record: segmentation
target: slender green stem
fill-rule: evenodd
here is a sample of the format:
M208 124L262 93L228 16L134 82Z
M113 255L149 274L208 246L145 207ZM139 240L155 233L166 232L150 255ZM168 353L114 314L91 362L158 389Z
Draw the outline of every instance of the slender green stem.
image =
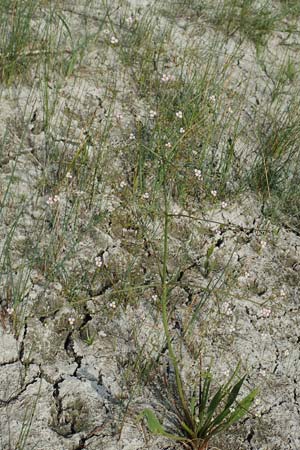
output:
M176 384L180 400L188 424L193 430L193 419L188 408L186 400L177 360L172 344L168 324L168 314L167 310L168 302L168 296L169 288L168 290L167 271L168 249L168 232L169 224L168 203L168 199L166 181L166 173L167 167L164 159L163 166L163 185L164 207L164 226L163 249L163 257L162 280L162 294L161 298L162 316L164 331L166 337L169 354L174 367Z

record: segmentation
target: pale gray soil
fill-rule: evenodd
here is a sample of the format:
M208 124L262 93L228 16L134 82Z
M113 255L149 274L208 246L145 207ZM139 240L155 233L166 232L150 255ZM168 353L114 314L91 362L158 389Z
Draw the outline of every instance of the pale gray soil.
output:
M148 225L143 237L137 234L124 208L124 193L115 185L114 174L126 171L118 147L125 135L114 116L122 112L122 127L130 132L137 114L142 118L150 108L138 94L132 79L114 49L98 42L89 46L77 75L60 80L60 89L49 89L49 102L55 109L48 136L43 130L43 87L37 74L36 80L17 88L1 86L0 132L7 140L1 155L0 190L2 198L10 188L0 217L1 252L9 245L9 258L3 262L0 299L0 450L55 450L133 450L178 448L171 442L151 435L135 419L144 406L150 405L167 420L167 406L159 379L150 374L145 385L142 379L146 361L156 357L165 344L157 299L153 296L159 292L151 285L159 282L156 259L147 243L151 240L159 249L162 225L157 220ZM245 419L214 441L211 447L223 450L300 450L300 317L299 313L300 233L287 227L272 224L263 216L261 202L254 194L246 193L223 209L217 203L203 211L195 208L194 215L208 220L203 225L184 217L175 219L170 235L170 271L182 267L179 282L170 299L172 310L172 332L182 354L182 372L187 386L197 377L192 355L201 345L205 366L213 356L216 379L221 381L240 359L247 375L244 392L257 386L260 392L254 407ZM68 223L75 200L68 192L68 180L61 186L58 210L65 235L63 240L50 242L52 213L46 199L53 193L41 194L39 187L42 179L54 176L59 167L47 165L47 146L51 143L66 152L66 157L74 153L90 119L97 117L91 126L92 133L101 134L110 103L110 85L116 77L116 95L109 141L103 150L97 139L88 147L88 159L99 153L105 171L94 195L95 209L89 211L79 184L77 195L83 198L77 213L77 223ZM245 42L236 50L233 37L220 47L222 59L236 51L231 69L230 89L242 94L248 84L248 102L241 119L247 125L264 112L258 105L267 102L273 82L272 77L285 54L282 41L299 39L299 35L286 36L278 31L269 43L261 65L252 45ZM170 44L170 53L179 52L187 45L203 46L215 33L205 20L177 18ZM48 280L37 266L29 266L27 255L36 250L42 255L44 249L52 251L59 262L60 275ZM97 28L96 20L84 20L80 1L75 0L66 8L65 16L73 34L79 35L87 25L90 32ZM111 293L124 285L120 281L130 266L133 279L142 280L149 288L130 292L127 304ZM181 325L189 322L193 305L206 297L208 289L211 293L195 322L192 333L181 339ZM11 296L8 288L11 275L20 297L16 314L7 314ZM241 158L250 157L256 137L249 134L249 138L240 143ZM124 10L126 14L149 7L147 1L131 1ZM100 255L107 276L95 277L95 257ZM217 244L211 259L211 269L206 274L205 255L212 242ZM166 371L167 357L161 357L161 372ZM291 57L299 61L295 45L291 50ZM101 16L101 1L93 10ZM74 305L70 300L72 288L77 301ZM160 17L161 25L168 22L168 17ZM174 212L185 212L174 203ZM99 225L96 217L101 214L105 217ZM66 290L63 280L68 280L70 291ZM291 93L287 90L285 99L288 103ZM109 307L116 300L117 308ZM30 120L35 110L35 120Z

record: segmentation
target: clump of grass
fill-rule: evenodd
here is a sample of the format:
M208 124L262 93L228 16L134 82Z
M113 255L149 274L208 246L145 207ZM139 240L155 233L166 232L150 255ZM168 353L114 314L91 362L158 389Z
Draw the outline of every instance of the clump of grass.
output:
M280 215L280 211L290 215L293 226L299 226L300 209L299 198L299 147L298 142L300 134L299 121L299 104L297 101L292 103L285 111L281 112L283 108L279 100L275 112L267 111L264 115L257 133L259 140L256 157L248 173L248 181L251 188L261 195L264 201L268 215L272 215L271 211L274 210L274 218L278 219ZM286 220L286 215L281 219ZM272 204L275 208L270 208Z
M221 27L228 37L239 33L241 38L245 38L254 43L257 50L265 46L271 33L275 28L278 18L271 9L267 1L260 5L256 5L252 0L224 0L219 6L216 13L209 18L217 27Z
M283 15L289 18L293 18L297 19L300 14L300 5L298 1L299 0L279 0L281 8L281 11Z

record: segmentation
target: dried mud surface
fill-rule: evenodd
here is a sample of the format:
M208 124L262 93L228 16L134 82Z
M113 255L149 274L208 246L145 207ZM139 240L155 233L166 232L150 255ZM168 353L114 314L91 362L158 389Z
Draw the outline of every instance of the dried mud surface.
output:
M10 268L22 286L17 318L6 313L10 302L9 281L3 274L0 298L0 449L5 450L19 449L52 450L109 450L176 449L175 445L161 438L151 437L136 421L136 415L146 405L152 405L165 415L157 390L159 381L150 378L144 386L140 380L146 369L143 362L159 353L165 344L154 285L159 281L155 256L147 244L151 237L160 246L160 225L153 222L151 231L141 239L126 221L123 194L107 183L95 193L94 224L88 229L84 227L88 218L84 209L78 211L76 232L67 221L72 202L67 191L67 184L61 187L58 210L65 228L64 241L49 242L45 233L39 252L51 248L64 268L62 279L47 280L42 269L26 267L25 253L33 249L43 219L51 226L52 214L45 195L40 195L39 186L41 178L51 175L57 168L47 166L46 136L40 125L43 119L41 88L38 82L28 87L3 87L1 93L0 130L10 130L8 142L1 156L0 187L3 196L13 173L11 193L1 216L2 252L18 210L21 214L10 242ZM216 372L221 379L241 359L248 374L246 388L260 387L260 394L251 414L229 432L213 442L214 447L226 450L298 450L300 446L300 320L299 309L300 235L293 229L274 226L264 218L259 201L252 195L245 194L225 209L216 204L204 212L195 211L195 215L206 219L204 235L201 226L185 217L176 218L170 240L170 271L178 266L183 248L186 261L179 275L179 282L171 297L173 330L176 341L181 342L183 376L187 385L195 376L192 354L195 347L202 346L204 355L213 355ZM94 44L85 55L80 76L66 78L55 101L56 111L50 132L51 140L72 154L80 141L90 117L94 132L99 133L108 108L107 83L118 72L115 111L122 113L129 130L134 121L135 110L143 112L147 107L137 95L133 82L112 48L108 50ZM248 111L244 111L243 121L251 121L255 103L267 101L274 65L282 50L279 40L288 38L278 33L269 45L264 67L259 64L253 47L244 43L239 50L238 63L232 66L231 89L236 91L246 79L249 83ZM202 35L195 33L201 26L201 19L193 23L181 18L175 28L170 51L185 46L193 36L203 46L214 32L207 24ZM129 266L137 279L150 286L148 290L132 292L126 304L117 298L118 308L111 306L111 291L118 288ZM184 345L180 338L182 325L188 322L194 304L205 297L211 289L211 294ZM65 6L65 14L73 33L81 33L82 21L80 1ZM123 137L116 121L110 135L114 170L122 169L123 162L113 152ZM69 300L63 279L70 279L76 293L76 307ZM126 13L148 7L148 2L128 2ZM95 259L101 257L106 276L95 277ZM215 246L210 271L205 264L206 252L213 242ZM232 51L229 40L222 49L225 58ZM100 151L95 140L89 147L90 154ZM106 217L98 226L97 213ZM22 152L16 152L19 142L23 141ZM241 143L242 149L247 151L246 143ZM79 279L83 283L75 290ZM162 357L162 372L166 363Z

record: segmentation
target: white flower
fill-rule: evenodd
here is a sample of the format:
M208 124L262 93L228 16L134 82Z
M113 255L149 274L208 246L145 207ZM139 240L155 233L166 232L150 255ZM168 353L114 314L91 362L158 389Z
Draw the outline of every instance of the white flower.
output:
M99 255L98 257L95 257L95 265L100 268L101 266L102 268L103 263L102 259Z
M73 178L72 174L69 172L66 173L66 178L71 179Z
M73 317L69 317L68 320L70 325L73 326L75 322L75 318Z
M136 137L135 137L134 133L130 133L129 138L131 140L135 140Z
M115 301L113 301L109 303L109 307L112 309L116 309L116 305Z
M12 307L8 307L7 310L8 315L12 315L14 311L14 308Z
M166 148L171 148L172 146L173 145L169 142L168 141L165 145Z
M165 74L163 74L161 78L161 81L166 83L167 82L170 80L169 76Z
M211 193L212 196L215 197L217 196L217 191L216 190L212 190Z
M221 208L224 209L228 206L227 202L223 201L221 204Z
M280 290L280 294L282 297L286 297L286 295L287 295L285 290L283 289Z
M182 135L183 134L185 133L185 129L181 127L179 131Z
M183 115L182 111L177 111L176 113L176 117L180 119L182 119Z
M209 102L214 105L215 105L216 101L216 96L215 95L211 95L209 98Z
M261 243L261 248L264 249L265 248L267 244L266 241L261 241L260 245Z
M110 40L111 44L115 45L116 44L119 42L117 38L114 36L112 36Z
M262 313L262 317L267 318L271 315L271 309L267 308L263 308Z
M119 121L123 119L123 115L121 113L117 113L116 115L116 119Z
M122 188L122 189L126 187L127 183L125 181L121 181L120 184L120 188Z
M142 196L142 198L146 200L150 198L150 194L147 192L145 192Z
M100 330L98 334L100 337L106 337L107 335L104 331Z
M175 80L175 76L173 75L171 75L163 74L161 78L161 81L164 83L166 83L170 81L174 81Z
M232 315L232 311L230 307L230 304L228 302L224 302L224 304L223 305L225 314L229 316L230 315Z
M194 173L196 177L196 178L201 179L202 179L202 173L200 169L196 169L195 168Z
M126 19L127 24L130 26L134 23L135 19L134 17L130 16Z
M153 119L157 116L157 112L153 110L150 110L149 115L151 119Z
M158 298L157 294L153 294L151 298L152 298L153 301L157 301L158 299Z
M50 196L47 200L46 202L48 205L52 205L58 202L59 202L60 199L58 195L54 195L54 197Z

